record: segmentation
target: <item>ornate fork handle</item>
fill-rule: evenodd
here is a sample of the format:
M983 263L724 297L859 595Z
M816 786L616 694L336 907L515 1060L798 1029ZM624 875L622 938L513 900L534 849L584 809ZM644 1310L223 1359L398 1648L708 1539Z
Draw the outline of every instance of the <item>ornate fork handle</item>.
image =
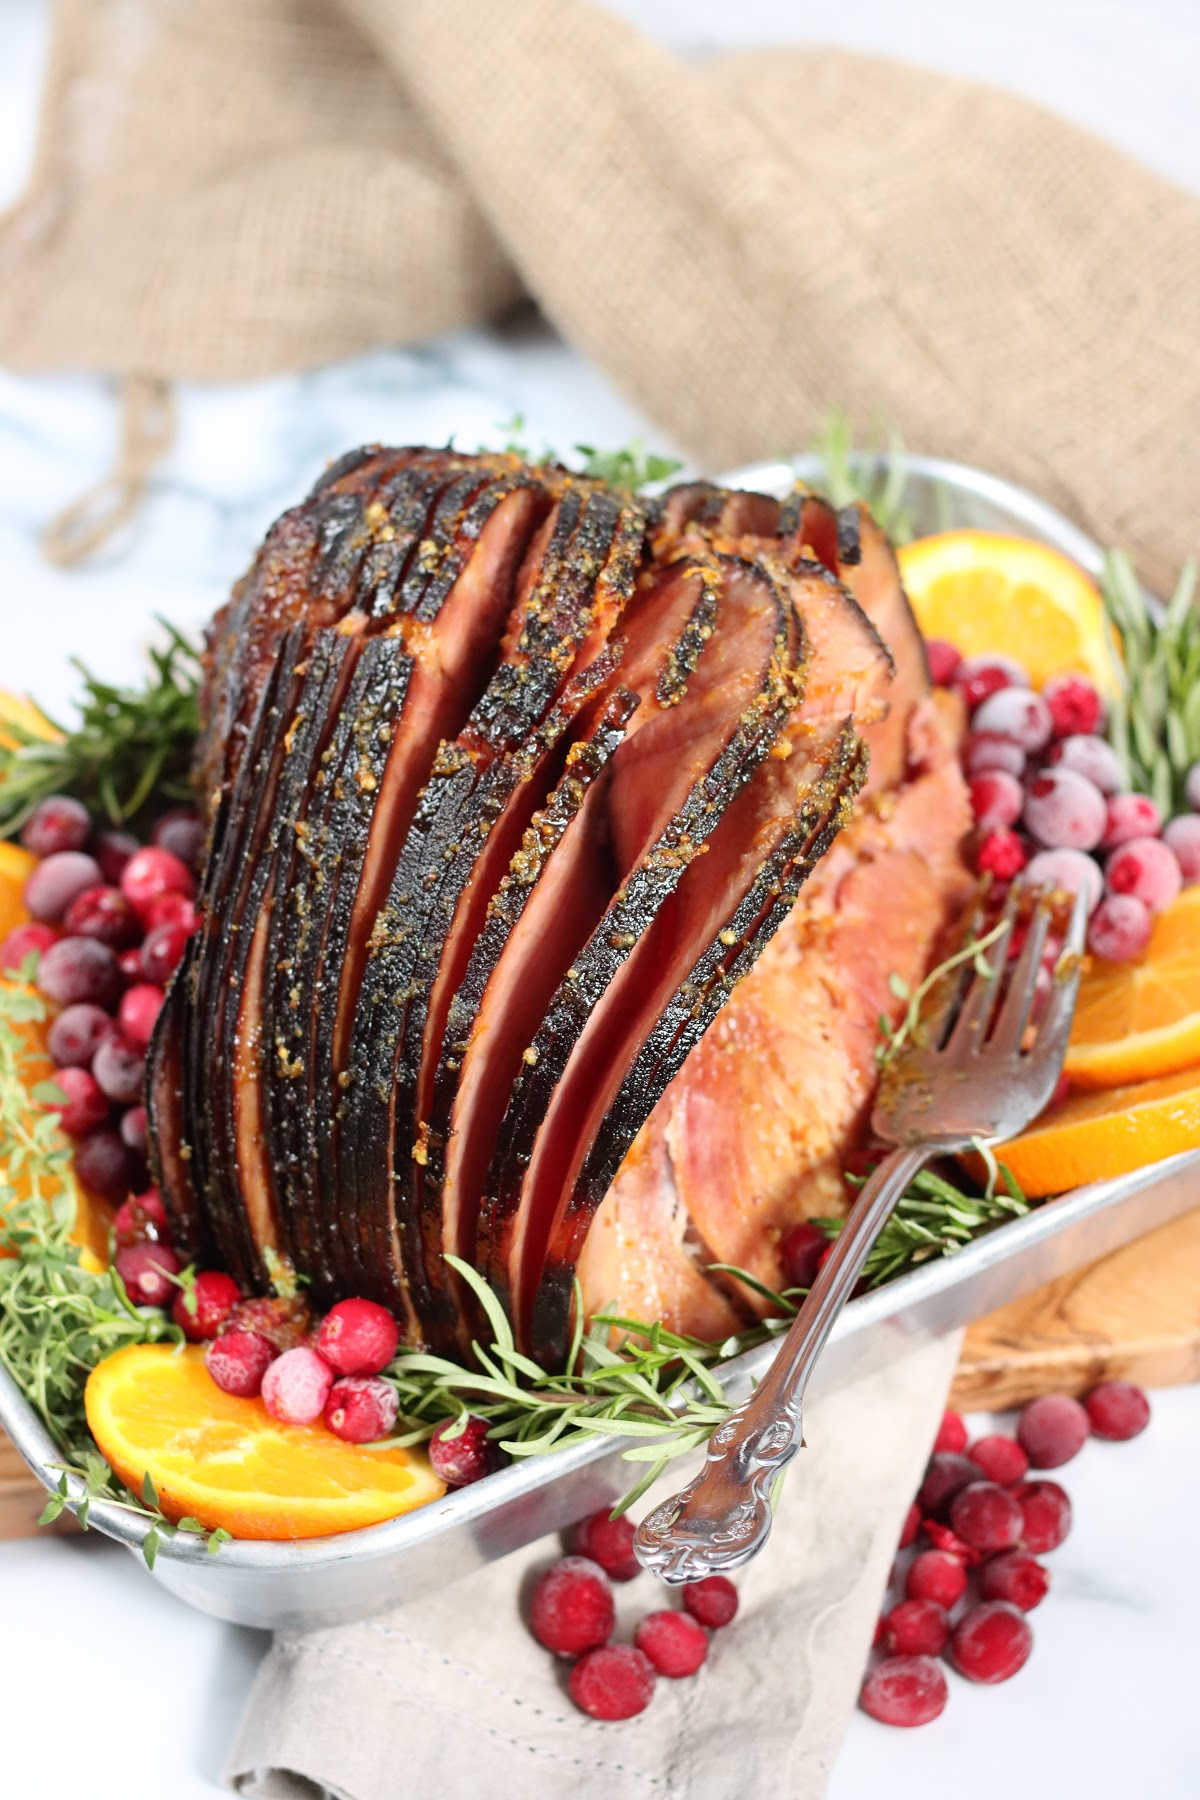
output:
M868 1179L758 1388L712 1432L704 1467L687 1487L652 1511L637 1528L634 1550L641 1564L669 1583L687 1582L740 1565L753 1557L765 1542L772 1524L771 1495L776 1479L801 1443L801 1410L805 1386L839 1311L851 1294L872 1244L910 1181L942 1146L937 1142L892 1150Z

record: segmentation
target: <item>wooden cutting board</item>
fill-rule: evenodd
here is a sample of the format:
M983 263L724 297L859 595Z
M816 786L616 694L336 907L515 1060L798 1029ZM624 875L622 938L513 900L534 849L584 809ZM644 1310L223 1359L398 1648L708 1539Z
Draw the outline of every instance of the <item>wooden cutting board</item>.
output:
M1083 1392L1103 1378L1122 1376L1152 1388L1200 1379L1200 1213L1199 1209L987 1316L968 1330L951 1402L961 1409L1003 1409L1048 1391ZM32 1534L46 1497L6 1439L0 1433L0 1539Z

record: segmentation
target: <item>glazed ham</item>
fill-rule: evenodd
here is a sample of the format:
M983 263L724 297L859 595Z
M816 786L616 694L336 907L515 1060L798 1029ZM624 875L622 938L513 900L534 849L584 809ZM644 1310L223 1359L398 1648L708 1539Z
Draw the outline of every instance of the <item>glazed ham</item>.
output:
M878 1015L892 1007L888 976L917 980L967 883L958 848L968 820L953 747L958 721L937 711L890 549L865 512L691 484L644 505L560 468L442 450L367 448L333 466L304 503L279 521L210 633L198 769L211 827L199 929L172 987L152 1046L149 1095L155 1166L179 1244L263 1292L290 1267L322 1302L359 1292L393 1308L408 1342L463 1353L478 1326L472 1297L445 1259L452 1254L484 1273L508 1311L520 1346L548 1367L561 1364L571 1337L578 1280L587 1312L606 1302L708 1336L752 1317L758 1297L710 1265L730 1260L777 1285L779 1236L799 1217L844 1206L840 1171L869 1114Z

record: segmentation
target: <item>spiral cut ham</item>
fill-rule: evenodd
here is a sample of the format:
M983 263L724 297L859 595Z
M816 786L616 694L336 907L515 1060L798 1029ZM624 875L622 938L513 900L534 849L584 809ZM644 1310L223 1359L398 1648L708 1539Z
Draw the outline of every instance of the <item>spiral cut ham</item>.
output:
M831 1168L861 1130L869 1089L860 1018L887 1010L889 972L918 973L961 885L962 798L948 729L933 718L921 647L886 543L865 513L690 484L644 505L557 466L529 467L512 456L369 448L344 457L275 528L209 633L197 769L211 827L198 930L171 988L150 1053L149 1104L155 1169L179 1244L264 1292L286 1271L305 1277L319 1302L364 1293L396 1311L407 1342L463 1353L477 1328L473 1300L446 1260L452 1254L481 1271L508 1310L520 1347L547 1366L562 1364L574 1324L578 1277L586 1312L610 1301L690 1329L727 1329L754 1309L755 1292L708 1266L732 1258L775 1280L779 1233L812 1206L817 1137L797 1124L839 1084L822 1153ZM718 1026L732 1052L701 1062Z

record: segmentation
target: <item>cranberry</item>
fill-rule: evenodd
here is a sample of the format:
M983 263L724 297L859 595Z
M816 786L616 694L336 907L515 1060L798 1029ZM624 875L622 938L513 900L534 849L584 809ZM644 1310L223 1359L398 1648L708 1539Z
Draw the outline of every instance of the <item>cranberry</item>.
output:
M966 1456L953 1452L935 1452L930 1458L918 1495L918 1500L923 1512L937 1516L944 1516L955 1493L978 1478L978 1469Z
M169 923L154 925L149 931L141 947L141 969L147 983L162 987L180 964L191 933L181 925Z
M982 1599L1007 1601L1024 1612L1032 1611L1045 1596L1049 1587L1049 1575L1045 1568L1024 1550L1013 1549L985 1561L979 1575L979 1589Z
M925 651L931 681L934 685L944 687L949 686L963 661L963 656L956 646L944 639L931 637L925 639Z
M1106 813L1104 797L1083 775L1061 766L1046 769L1032 780L1026 793L1023 818L1027 828L1037 841L1048 848L1070 848L1086 851L1098 845L1104 832Z
M977 826L984 834L1014 825L1021 815L1023 800L1023 793L1020 782L1012 775L1001 769L989 769L972 776L968 784L970 801Z
M1131 793L1116 793L1107 801L1105 830L1101 842L1104 849L1113 849L1131 840L1144 837L1156 837L1162 826L1161 814L1156 804L1149 796Z
M611 1586L601 1567L584 1557L567 1556L543 1572L534 1587L530 1605L530 1627L537 1640L555 1655L568 1658L607 1643L614 1627L615 1611Z
M1094 734L1101 728L1104 717L1104 704L1095 686L1082 675L1064 674L1051 678L1042 689L1042 696L1050 712L1055 736L1062 738L1075 734Z
M1037 1480L1021 1484L1013 1490L1022 1510L1024 1522L1022 1536L1023 1546L1034 1555L1042 1555L1059 1546L1069 1534L1072 1518L1070 1499L1060 1485L1050 1480Z
M1163 828L1162 840L1175 856L1185 885L1191 885L1200 880L1200 817L1195 814L1186 814L1173 819Z
M1149 910L1141 900L1125 894L1110 894L1101 900L1088 924L1087 946L1092 953L1103 960L1117 963L1134 960L1142 954L1149 942L1152 929L1152 918Z
M894 1653L939 1655L945 1647L949 1634L949 1621L946 1611L932 1600L908 1599L893 1607L883 1618L883 1647Z
M661 1610L647 1614L639 1623L634 1634L634 1644L648 1659L658 1674L674 1679L685 1678L697 1672L707 1658L708 1638L702 1626L687 1612Z
M655 1677L653 1666L642 1650L635 1645L608 1645L588 1651L572 1668L567 1684L570 1697L581 1711L598 1720L614 1721L630 1718L644 1711L653 1696Z
M931 1547L950 1556L967 1567L977 1564L981 1559L982 1553L966 1542L948 1525L934 1518L928 1517L922 1520L922 1529Z
M165 1307L179 1286L174 1279L182 1266L179 1258L167 1244L144 1242L119 1247L115 1257L115 1267L134 1305Z
M141 949L140 945L118 953L117 965L119 973L124 984L131 985L142 983Z
M271 1343L276 1354L301 1344L307 1337L310 1325L310 1314L307 1302L299 1294L287 1298L276 1296L253 1297L239 1301L230 1314L227 1329L256 1332Z
M1084 1404L1092 1431L1098 1437L1113 1441L1123 1441L1140 1434L1150 1421L1150 1405L1144 1390L1131 1383L1115 1380L1100 1384L1085 1397Z
M1023 1526L1023 1517L1020 1505L1008 1490L992 1482L981 1480L972 1483L954 1496L950 1512L952 1528L972 1548L987 1551L997 1551L1010 1548L1019 1542Z
M172 1310L173 1320L191 1341L199 1342L213 1339L241 1296L237 1283L223 1271L200 1271L189 1286L176 1294Z
M105 881L118 886L130 860L140 847L137 839L126 831L107 830L98 834L94 843L94 853L101 869Z
M1002 771L1017 779L1024 773L1027 752L1014 740L995 733L973 732L967 740L963 760L967 775L975 775L990 771Z
M127 1040L144 1051L148 1045L165 997L162 987L140 981L122 994L117 1013L117 1022Z
M967 1429L961 1415L948 1408L944 1413L934 1441L933 1450L935 1454L944 1452L959 1453L965 1450L967 1442Z
M274 1348L268 1340L256 1332L233 1330L222 1333L210 1343L205 1355L206 1366L213 1381L222 1391L243 1397L251 1397L260 1394L264 1377L275 1356Z
M1185 781L1185 796L1189 807L1195 811L1200 811L1200 761L1192 764L1187 773Z
M37 986L46 997L61 1005L88 1002L107 1008L116 1001L120 983L115 957L109 947L91 938L63 937L49 947L41 957L37 973Z
M970 1609L954 1628L950 1643L950 1658L956 1669L967 1678L982 1683L998 1683L1014 1676L1027 1660L1032 1649L1032 1633L1023 1613L1006 1601L987 1601Z
M61 1127L71 1137L81 1139L104 1124L109 1118L109 1103L92 1074L87 1070L72 1066L57 1069L53 1083L65 1097L65 1101L49 1103L48 1109L57 1113Z
M127 948L136 942L140 935L139 923L128 902L118 888L103 885L86 888L75 897L66 910L63 921L66 932L70 935L95 938L115 949Z
M1077 1400L1062 1394L1050 1394L1035 1399L1022 1410L1017 1424L1017 1436L1033 1467L1055 1468L1071 1460L1082 1447L1089 1433L1088 1415Z
M170 852L194 872L198 872L203 859L206 839L206 827L194 809L180 807L167 812L155 824L152 834L152 844Z
M197 922L195 901L182 893L172 891L161 894L150 902L143 917L147 933L160 926L169 925L180 927L189 936L195 931Z
M1116 753L1104 738L1091 735L1071 735L1050 746L1046 760L1052 765L1071 769L1087 779L1107 797L1120 791L1125 785L1124 771Z
M98 1085L110 1101L123 1106L135 1103L141 1094L145 1073L145 1059L141 1050L130 1044L114 1031L105 1037L97 1049L92 1062L92 1073Z
M118 1208L113 1220L113 1227L117 1242L122 1245L150 1239L161 1240L169 1235L165 1206L157 1189L152 1187L127 1200Z
M993 694L1011 687L1023 690L1028 689L1028 676L1021 666L1011 659L996 655L967 657L957 667L952 683L969 711L974 711Z
M47 1038L47 1047L54 1063L60 1068L85 1068L90 1064L100 1044L114 1029L111 1016L98 1006L88 1003L77 1003L64 1009L50 1026Z
M789 1230L780 1242L779 1255L784 1285L789 1288L811 1288L821 1259L829 1241L824 1231L810 1221L805 1220L798 1223Z
M1092 913L1100 902L1103 890L1103 881L1100 870L1093 857L1077 849L1062 848L1039 851L1028 863L1023 879L1027 885L1072 895L1084 894L1088 914Z
M898 1547L904 1549L912 1545L915 1541L920 1530L921 1516L919 1505L914 1501L910 1505L903 1524Z
M1106 880L1111 893L1128 895L1142 901L1153 914L1162 911L1177 898L1183 885L1182 871L1173 851L1159 838L1142 837L1128 840L1109 857L1106 867Z
M145 918L152 903L161 894L174 891L191 898L195 891L194 878L185 864L168 850L156 846L142 847L131 857L121 877L121 889L139 917Z
M1052 722L1049 709L1043 698L1032 691L1010 687L995 692L986 698L974 713L972 724L974 730L993 733L1011 738L1029 753L1044 749L1052 734Z
M395 1355L399 1339L398 1325L390 1312L381 1305L363 1298L350 1298L337 1303L321 1322L317 1335L317 1347L330 1366L340 1374L375 1374L385 1368Z
M915 1727L935 1720L944 1710L948 1696L946 1677L938 1662L929 1656L892 1656L881 1660L865 1679L860 1694L860 1705L870 1716L883 1723L901 1727Z
M492 1472L500 1465L502 1454L496 1444L488 1438L488 1422L481 1418L470 1415L461 1430L455 1430L458 1420L446 1420L434 1431L428 1446L430 1461L436 1475L449 1486L458 1487L468 1485Z
M32 917L44 923L59 924L74 900L87 889L101 885L101 872L93 857L78 851L64 851L53 854L35 866L25 882L23 893L24 903Z
M324 1413L325 1423L334 1434L347 1441L357 1443L373 1442L385 1437L393 1430L398 1413L398 1399L395 1389L379 1375L356 1375L340 1378L332 1384Z
M999 881L1005 882L1013 879L1026 865L1027 855L1023 842L1016 832L1010 829L999 829L991 832L984 837L976 853L976 866L981 873L990 873Z
M911 1600L925 1600L933 1602L948 1611L956 1604L966 1590L967 1576L962 1561L942 1550L922 1551L912 1562L905 1579L905 1594Z
M21 843L35 856L43 859L59 853L82 850L91 833L91 820L85 807L75 797L55 795L42 800L33 810L21 831Z
M0 944L0 968L7 973L19 973L30 955L42 956L58 940L59 934L55 928L40 922L30 921L14 927Z
M974 1462L988 1480L1003 1485L1010 1485L1022 1480L1028 1471L1028 1459L1022 1447L1013 1439L1001 1434L991 1434L979 1439L967 1452L969 1459Z
M322 1415L335 1377L328 1363L313 1349L303 1344L283 1352L273 1360L262 1381L262 1398L269 1413L280 1422L302 1425L310 1424Z
M638 1574L640 1567L633 1552L635 1529L627 1514L613 1520L606 1509L601 1509L579 1523L572 1532L571 1547L574 1552L596 1562L612 1580L629 1581Z
M683 1605L700 1623L712 1629L724 1627L735 1617L739 1605L737 1590L729 1579L720 1575L713 1575L686 1585L683 1590Z
M122 1115L118 1126L119 1134L129 1150L139 1159L145 1160L148 1152L148 1121L145 1107L139 1104L126 1109Z

